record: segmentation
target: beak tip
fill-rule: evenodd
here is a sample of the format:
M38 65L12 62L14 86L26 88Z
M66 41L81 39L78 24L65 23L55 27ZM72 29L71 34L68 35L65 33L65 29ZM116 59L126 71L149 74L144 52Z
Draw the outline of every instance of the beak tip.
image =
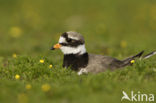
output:
M60 43L56 44L49 50L53 50L58 49L62 46L59 44Z
M55 50L55 48L53 47L49 50Z

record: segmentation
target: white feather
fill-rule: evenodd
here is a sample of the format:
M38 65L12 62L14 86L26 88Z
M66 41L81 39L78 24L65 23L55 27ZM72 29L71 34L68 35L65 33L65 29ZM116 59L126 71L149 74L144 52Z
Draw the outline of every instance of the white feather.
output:
M77 74L79 75L86 74L89 72L85 69L83 67Z
M72 35L68 35L68 39L69 38L76 40L79 40L79 38ZM68 31L70 32L67 32L67 34L71 34L76 33L72 31Z
M82 54L86 53L86 49L84 44L82 45L77 46L79 47L73 47L63 46L60 48L63 53L66 54L78 54L76 53Z
M156 51L154 52L153 52L143 57L145 58L142 59L147 59L153 56L154 55L156 55Z
M59 43L66 43L66 39L65 38L61 36L59 39Z
M75 37L68 35L68 39L69 38L76 40L80 40L76 37Z

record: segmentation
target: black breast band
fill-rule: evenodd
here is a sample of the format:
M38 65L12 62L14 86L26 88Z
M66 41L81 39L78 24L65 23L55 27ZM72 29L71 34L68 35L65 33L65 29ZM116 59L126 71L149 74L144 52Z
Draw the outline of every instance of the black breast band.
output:
M81 68L85 68L88 64L88 58L89 60L88 53L85 53L81 55L77 54L68 54L64 55L63 66L64 67L68 68L69 67L73 70L77 71Z

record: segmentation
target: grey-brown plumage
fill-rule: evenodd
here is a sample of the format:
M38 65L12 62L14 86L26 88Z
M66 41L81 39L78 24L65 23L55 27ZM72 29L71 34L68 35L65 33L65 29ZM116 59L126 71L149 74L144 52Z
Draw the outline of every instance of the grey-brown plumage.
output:
M141 52L135 56L127 58L128 59L122 60L118 60L118 59L107 56L97 55L93 54L89 54L89 61L87 67L86 65L86 70L89 72L96 73L103 72L108 69L113 70L117 69L122 68L124 67L133 64L130 62L138 57L139 57L144 53L142 52Z
M93 73L97 73L106 71L108 69L113 70L117 69L122 68L124 67L132 64L131 61L137 59L135 58L140 58L144 52L144 51L141 52L134 56L126 58L127 59L122 60L118 60L118 59L107 56L98 55L92 54L88 54L85 47L85 41L82 35L79 33L71 31L70 31L62 34L57 45L59 44L60 46L61 51L64 53L63 67L69 68L69 67L73 70L77 71L79 75L90 72ZM156 52L153 52L143 57L144 58L148 58L156 54ZM51 49L54 50L56 46L55 46Z

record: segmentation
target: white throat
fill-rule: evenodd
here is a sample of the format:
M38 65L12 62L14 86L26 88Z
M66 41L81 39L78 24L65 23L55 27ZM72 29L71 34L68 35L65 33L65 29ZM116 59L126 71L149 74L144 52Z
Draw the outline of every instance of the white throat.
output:
M60 48L63 53L66 54L81 54L79 55L86 53L86 49L84 44L82 45L77 46L79 47L73 47L63 46Z

